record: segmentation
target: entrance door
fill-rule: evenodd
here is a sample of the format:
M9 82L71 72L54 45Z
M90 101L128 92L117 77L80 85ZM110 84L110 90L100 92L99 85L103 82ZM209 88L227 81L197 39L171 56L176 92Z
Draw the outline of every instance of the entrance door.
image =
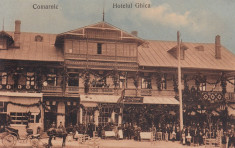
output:
M57 106L53 105L51 105L50 108L51 109L50 112L45 111L44 116L44 127L45 131L49 129L49 127L50 129L53 122L56 124L57 122L56 123L57 119L57 115L56 114L57 110Z
M66 119L65 124L66 127L72 124L72 125L76 125L77 123L77 111L76 106L66 106L66 114L65 121Z

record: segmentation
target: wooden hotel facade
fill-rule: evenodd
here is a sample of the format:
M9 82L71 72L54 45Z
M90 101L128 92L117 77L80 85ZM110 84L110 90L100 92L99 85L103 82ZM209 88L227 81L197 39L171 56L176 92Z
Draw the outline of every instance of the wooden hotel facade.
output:
M0 106L1 116L6 115L10 116L12 125L27 125L35 130L39 126L46 129L53 122L57 123L61 122L67 126L71 124L87 124L91 122L97 125L107 125L110 121L119 125L126 122L134 122L138 123L151 121L156 123L163 119L163 112L167 115L174 115L178 119L179 110L177 72L177 42L173 41L163 41L145 40L138 37L136 31L128 33L104 21L60 34L37 33L21 32L20 29L21 21L15 21L15 32L5 31L0 31ZM184 43L181 47L181 57L184 113L201 110L209 110L205 106L209 105L214 106L214 111L223 110L229 105L234 109L234 94L235 58L234 54L229 51L220 44L220 37L217 35L215 43ZM187 110L188 105L191 109Z

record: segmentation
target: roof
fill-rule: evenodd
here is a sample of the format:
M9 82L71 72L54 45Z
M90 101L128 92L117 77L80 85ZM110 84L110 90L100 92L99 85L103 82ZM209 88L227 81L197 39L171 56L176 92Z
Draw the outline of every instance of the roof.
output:
M35 33L31 33L21 32L20 37L20 48L11 48L11 47L6 50L0 50L0 59L17 60L22 60L41 61L64 61L64 59L62 51L61 51L54 46L56 35L57 34L51 34ZM43 38L42 42L36 42L35 40L35 36L36 36L39 35L43 37ZM14 33L12 32L6 32L13 37L14 35Z
M235 70L235 55L223 46L221 48L221 59L216 59L215 56L215 44L211 43L184 43L186 42L182 43L189 48L185 51L185 55L184 60L181 60L181 67L184 68L197 68L204 69L225 70ZM177 60L171 53L167 52L167 51L171 49L177 45L177 41L157 41L149 40L148 42L148 46L139 46L138 53L138 58L140 67L141 66L165 67L177 67L178 62ZM204 46L203 50L198 50L199 46Z
M59 43L64 36L69 36L67 35L74 36L78 36L86 38L99 38L97 37L104 39L110 39L129 40L137 42L140 44L144 43L144 40L136 36L118 28L104 21L94 24L90 25L80 28L73 30L68 31L57 35L56 44L56 45L59 44ZM102 36L89 36L89 34L85 31L88 29L92 29L106 31L115 31L119 33L115 34L119 36L118 38L114 38L113 36L107 36L106 38L104 33Z

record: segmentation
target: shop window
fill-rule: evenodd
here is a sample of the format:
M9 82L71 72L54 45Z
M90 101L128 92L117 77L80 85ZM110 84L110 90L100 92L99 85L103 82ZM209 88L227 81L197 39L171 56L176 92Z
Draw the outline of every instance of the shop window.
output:
M79 86L79 79L78 74L69 74L68 82L68 86Z
M97 43L97 54L102 54L102 44L101 43Z
M47 77L47 85L50 86L56 86L57 85L56 81L57 83L56 79L57 79L55 74L48 74Z
M6 72L2 72L0 78L0 84L5 85L7 84L7 73Z
M101 113L99 116L98 121L99 119L99 125L102 125L103 127L107 125L108 125L108 123L112 121L110 121L111 119L111 114L112 108L106 107L104 108L102 108Z
M26 85L27 86L34 86L35 84L35 76L33 72L27 72Z
M28 114L30 113L24 112L11 112L10 114L11 120L11 124L22 124L27 125L29 123L39 123L39 118L40 120L39 116L39 113L31 113L31 115Z
M144 89L152 89L151 80L151 78L142 78L141 88Z
M166 90L167 88L167 82L166 77L167 79L166 74L164 74L161 80L161 90Z

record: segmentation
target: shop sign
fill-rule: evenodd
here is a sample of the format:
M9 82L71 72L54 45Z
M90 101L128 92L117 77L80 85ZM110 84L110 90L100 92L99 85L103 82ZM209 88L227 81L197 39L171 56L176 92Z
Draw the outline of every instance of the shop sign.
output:
M143 102L143 97L125 97L124 99L124 103L129 103L133 104L131 103L136 104L137 103L138 104L142 104Z

